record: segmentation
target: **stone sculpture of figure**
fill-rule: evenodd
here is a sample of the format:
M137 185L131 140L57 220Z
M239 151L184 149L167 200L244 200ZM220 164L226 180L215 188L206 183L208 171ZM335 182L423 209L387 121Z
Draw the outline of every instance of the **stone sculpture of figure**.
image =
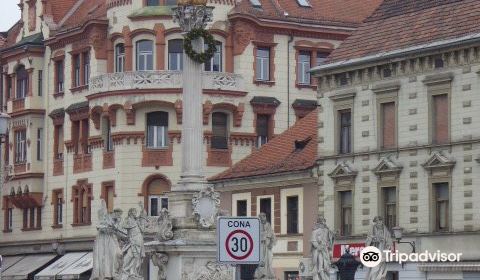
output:
M382 252L385 250L391 250L393 246L393 242L391 236L391 234L383 222L383 218L377 215L373 220L374 224L366 239L366 246L373 246L377 248ZM386 280L387 271L385 259L377 266L369 269L366 276L365 280Z
M312 265L313 280L330 280L329 272L331 265L330 253L333 248L334 240L334 233L326 226L326 221L323 217L319 217L312 233L311 239Z
M273 258L273 248L276 242L275 234L270 224L267 220L267 217L265 213L259 213L260 223L260 235L261 239L260 252L260 262L254 274L254 279L265 279L272 280L276 279L273 269L273 264L272 266Z
M93 269L91 278L92 280L115 279L119 279L119 275L121 264L122 253L117 236L121 231L119 229L119 225L116 220L115 216L111 216L108 212L105 201L101 199L101 206L98 212L98 219L99 223L97 226L97 234L94 246L93 255Z
M170 240L173 238L173 230L172 232L173 225L172 227L172 222L169 215L168 209L164 208L160 211L158 219L158 226L159 226L157 234L157 238L159 241L163 241Z
M158 267L158 275L157 279L160 280L166 280L167 278L167 271L166 273L167 268L167 264L169 259L167 254L163 253L155 252L151 254L151 260L154 265Z
M133 208L129 209L127 217L125 219L123 227L127 233L127 240L125 245L123 248L123 257L122 280L127 280L144 279L140 275L140 271L145 255L144 241L143 232L146 219L145 220L146 213L141 205L141 214L137 216L137 209Z

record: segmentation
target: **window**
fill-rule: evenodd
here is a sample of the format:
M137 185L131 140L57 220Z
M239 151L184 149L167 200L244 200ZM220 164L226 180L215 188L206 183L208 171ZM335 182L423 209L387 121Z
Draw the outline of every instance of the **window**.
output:
M23 230L31 229L40 229L41 227L41 207L37 208L33 207L31 208L24 208L23 211Z
M59 226L63 224L63 190L59 189L60 190L54 190L53 192L52 199L52 203L54 206L54 218L53 225L55 226Z
M236 202L237 208L236 212L237 211L236 215L240 217L247 216L247 200L237 200Z
M74 150L75 154L86 154L90 153L88 144L89 130L89 119L87 118L88 119L84 119L76 121L72 121L72 138L74 142Z
M125 66L125 47L123 43L119 43L121 44L117 44L115 48L115 72L124 72Z
M228 116L226 113L218 112L214 112L212 115L212 134L213 134L211 142L211 148L214 149L228 149Z
M299 222L299 200L298 196L288 196L287 199L287 234L295 234L299 232L298 226Z
M13 208L8 208L7 211L7 226L6 230L12 230L13 226Z
M256 122L257 128L256 126L257 138L257 146L258 148L267 143L269 139L269 129L270 115L259 114L258 113Z
M216 51L214 55L210 60L205 63L205 71L220 72L222 72L222 43L217 41L216 44ZM209 45L205 45L205 49L207 49Z
M55 125L54 130L54 153L55 159L63 159L63 148L64 144L63 129L63 125Z
M448 143L449 139L449 115L448 96L446 93L441 95L434 95L432 98L433 102L432 107L433 105L433 115L432 120L433 124L432 135L433 144L441 144Z
M339 125L340 123L339 132L339 153L342 154L346 154L351 152L351 111L349 110L342 110L340 111L339 112Z
M173 6L177 5L177 0L165 0L165 5L169 6Z
M350 236L352 232L352 192L350 191L346 191L342 192L339 192L340 196L340 217L341 235L344 236Z
M91 185L85 185L81 184L73 187L74 219L73 223L79 225L83 225L90 224L91 220L91 211L92 189Z
M309 4L308 0L297 0L297 2L300 6L305 7L311 7L310 2Z
M169 145L168 136L168 112L152 112L147 114L147 148L164 148Z
M25 163L26 161L26 130L20 130L15 132L15 163Z
M90 57L89 52L84 52L83 55L83 79L84 85L88 85L89 84L90 72Z
M439 69L444 67L444 60L440 57L436 57L434 60L434 67L435 69Z
M115 195L114 190L114 185L108 185L104 186L104 198L108 212L111 213L113 212L114 200Z
M399 280L399 272L397 271L388 271L386 276L386 280Z
M161 209L168 209L168 198L164 196L160 196L152 195L150 196L149 197L149 207L148 212L150 216L159 216Z
M383 103L379 106L381 106L381 126L382 132L381 130L382 142L382 148L387 149L396 147L396 111L395 102L389 102L387 103Z
M311 67L310 65L311 61L311 52L309 51L300 51L298 55L297 68L297 80L298 84L309 85L310 83L310 73L308 73Z
M56 89L55 87L56 93L63 93L64 91L64 64L63 60L61 60L55 62L56 78Z
M42 96L43 94L43 70L39 70L38 73L38 96Z
M448 183L434 183L435 206L435 212L436 216L434 220L436 224L435 225L435 230L440 231L449 231L449 187Z
M181 39L176 39L168 41L168 69L171 70L182 70L183 68L183 40Z
M318 52L317 51L316 60L316 66L318 66L323 65L325 61L329 54L328 53Z
M19 66L16 72L17 83L16 94L16 99L21 99L26 97L28 92L28 78L29 74L28 73L23 65L22 65L20 66Z
M42 161L43 159L43 147L42 143L43 135L43 128L38 128L37 131L37 159L38 161Z
M74 72L73 83L74 87L79 87L81 84L81 71L80 67L81 63L81 59L80 54L77 54L73 56L73 64Z
M149 6L158 6L160 5L160 1L158 0L146 0L146 5Z
M153 70L153 41L147 40L141 40L136 43L136 70L138 71L142 71Z
M113 143L111 131L111 127L109 118L105 118L104 116L103 121L102 130L104 142L105 144L105 150L108 151L112 151L113 149Z
M397 225L396 221L397 217L397 200L396 187L387 187L383 189L384 212L385 218L385 225L391 230Z
M256 80L263 81L269 81L270 79L270 48L260 47L258 47L256 53Z
M270 198L261 198L260 201L260 213L265 213L266 215L267 220L270 224L272 221L272 208L271 210L272 203L272 199Z
M7 76L7 97L8 99L12 97L12 78L11 76Z

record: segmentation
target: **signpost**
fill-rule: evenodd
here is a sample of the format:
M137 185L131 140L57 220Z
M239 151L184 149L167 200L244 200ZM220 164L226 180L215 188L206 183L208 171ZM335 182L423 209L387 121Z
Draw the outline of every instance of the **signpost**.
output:
M260 220L257 218L235 217L219 217L217 221L217 259L219 263L238 264L258 264L260 261Z

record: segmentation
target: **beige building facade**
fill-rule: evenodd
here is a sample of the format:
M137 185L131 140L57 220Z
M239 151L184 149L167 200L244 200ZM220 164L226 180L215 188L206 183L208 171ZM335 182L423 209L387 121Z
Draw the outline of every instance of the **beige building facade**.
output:
M389 279L479 279L480 263L479 247L480 239L480 194L475 187L479 177L479 150L478 93L480 89L480 62L478 34L470 37L469 31L460 30L461 24L452 19L452 35L429 29L432 25L450 26L446 20L434 23L413 21L398 34L407 42L399 41L395 35L379 37L368 32L372 29L390 34L392 26L416 12L415 18L432 17L446 19L447 7L437 4L425 9L395 6L388 0L345 43L330 56L328 63L313 70L319 81L318 99L320 104L318 145L320 178L320 199L319 212L339 234L337 244L349 244L360 248L373 224L373 216L382 216L389 229L400 227L404 230L402 241L416 242L416 252L431 252L462 253L462 263L407 263L403 266L392 263L388 264ZM469 1L460 1L450 16L457 18L472 5ZM409 253L413 250L408 244L399 244L395 241L397 251ZM415 35L422 32L432 37L425 43ZM390 18L381 12L394 10L395 15ZM363 45L361 37L378 45ZM356 277L361 280L366 271L360 270Z

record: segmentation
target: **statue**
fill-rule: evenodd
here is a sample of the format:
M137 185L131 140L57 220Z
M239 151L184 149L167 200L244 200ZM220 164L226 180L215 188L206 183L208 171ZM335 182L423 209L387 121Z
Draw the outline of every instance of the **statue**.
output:
M158 219L158 224L159 228L157 234L157 238L159 241L163 241L170 240L173 238L173 233L172 229L173 227L172 222L170 218L168 209L164 208L160 211Z
M326 226L326 221L323 217L319 217L312 233L311 241L312 262L312 266L313 280L330 280L329 272L331 267L331 262L330 253L333 248L334 240L334 233Z
M259 213L260 223L260 236L261 240L260 257L260 262L254 274L254 279L259 279L272 280L276 279L273 269L273 264L272 266L273 258L273 247L276 242L275 234L270 224L267 220L266 213Z
M141 213L137 216L137 209L133 208L129 209L127 217L125 219L123 227L127 233L127 241L123 249L123 257L122 280L144 279L140 275L140 271L145 255L144 241L143 232L145 227L146 217L145 219L146 213L141 202L140 204Z
M92 280L115 279L119 279L122 260L122 253L118 239L119 236L124 235L120 228L121 216L122 212L118 209L114 211L113 216L108 213L105 201L101 199L101 206L98 212L98 217L99 223L96 230L98 231L93 250L93 269L91 278Z
M167 254L163 253L155 252L151 254L151 260L154 265L158 267L158 273L157 280L166 280L167 278L167 264L169 259Z
M393 242L391 236L391 234L383 222L383 218L377 215L373 220L374 224L366 239L366 246L373 246L377 248L382 252L385 250L391 250L393 246ZM369 269L366 276L365 280L386 280L387 271L386 266L385 260L381 260L383 261L377 266Z

